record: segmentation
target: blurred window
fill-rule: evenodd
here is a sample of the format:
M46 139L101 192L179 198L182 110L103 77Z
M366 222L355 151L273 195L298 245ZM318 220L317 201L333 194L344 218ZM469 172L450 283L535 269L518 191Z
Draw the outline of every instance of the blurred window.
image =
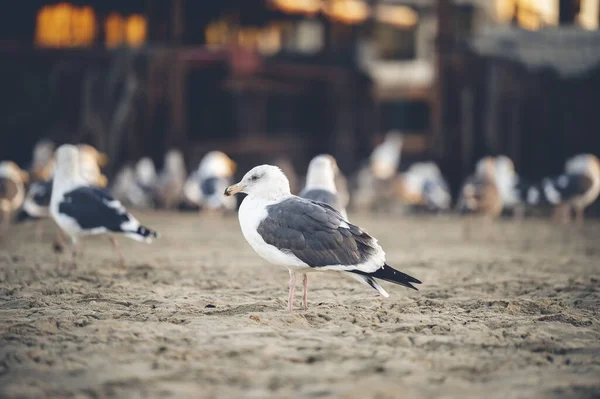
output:
M108 15L105 22L105 38L107 47L115 47L124 45L128 45L134 47L142 45L146 41L147 33L147 23L146 18L138 14L133 14L126 18L117 13L113 12Z
M42 7L39 12L38 11L35 32L35 41L36 45L44 47L78 47L92 45L96 37L96 19L95 14L92 8L87 6L83 7L74 6L68 3L61 3Z
M81 7L64 2L45 6L38 11L35 30L35 44L42 47L52 47L59 48L92 46L98 39L98 26L99 22L93 8L86 6ZM113 47L121 45L139 46L145 42L147 35L147 22L144 16L137 14L124 17L114 12L109 14L104 22L105 42L108 47Z

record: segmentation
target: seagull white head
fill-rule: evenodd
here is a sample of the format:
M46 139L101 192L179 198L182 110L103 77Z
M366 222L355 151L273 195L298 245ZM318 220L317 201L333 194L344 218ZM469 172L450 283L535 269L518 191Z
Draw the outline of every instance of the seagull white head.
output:
M152 160L147 157L142 157L137 163L135 169L135 175L139 182L144 185L149 186L154 185L156 178L156 171L155 166Z
M496 181L496 163L493 157L487 156L478 161L476 166L475 175L479 177L488 179L492 181Z
M208 176L226 178L233 176L237 167L236 163L224 153L220 151L211 151L204 156L198 168L198 172L201 177Z
M334 157L326 154L316 156L312 159L308 167L306 182L306 188L315 189L323 189L335 193L337 192L335 181L336 174L339 170L337 163Z
M586 174L591 177L596 178L600 178L600 161L595 155L589 154L581 154L571 158L566 162L565 169L567 173L576 174Z
M185 175L185 163L183 155L181 151L175 149L171 149L166 153L165 158L165 168L169 173L173 173L178 175L181 174Z
M285 196L290 195L289 181L283 172L278 167L270 165L262 165L253 168L247 173L240 182L230 186L225 191L224 195L229 196L239 193L245 193L250 196L270 200L275 200Z
M51 140L47 139L42 139L36 143L33 152L33 163L34 167L44 167L47 163L51 161L54 154L55 144Z

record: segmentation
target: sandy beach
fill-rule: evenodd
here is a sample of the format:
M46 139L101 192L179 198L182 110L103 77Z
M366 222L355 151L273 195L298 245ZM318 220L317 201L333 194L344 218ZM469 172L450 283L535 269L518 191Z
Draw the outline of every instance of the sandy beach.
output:
M35 241L33 224L18 225L0 237L0 398L153 398L157 397L238 398L600 398L600 223L591 221L582 229L553 225L543 220L528 220L519 224L506 219L468 242L463 239L459 219L350 215L351 219L378 238L387 253L388 263L424 281L418 292L383 283L391 298L381 298L375 291L337 274L310 274L308 311L286 312L288 270L261 261L244 240L236 217L202 216L193 214L135 212L145 224L158 230L163 236L151 246L121 238L129 269L121 270L107 238L88 238L78 269L58 268L59 256L50 249L54 228L47 220L42 241ZM302 289L297 289L296 308L300 307Z

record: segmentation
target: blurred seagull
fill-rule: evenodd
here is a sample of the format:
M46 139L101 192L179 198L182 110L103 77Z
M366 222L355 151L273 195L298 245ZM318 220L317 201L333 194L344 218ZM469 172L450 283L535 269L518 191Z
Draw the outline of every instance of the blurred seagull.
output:
M502 197L496 182L496 175L495 170L496 166L494 157L483 157L477 164L475 174L468 177L465 182L461 190L457 204L458 211L463 214L483 216L488 222L494 219L500 215L503 206ZM464 225L464 235L469 236L469 225Z
M410 166L406 172L400 174L397 183L398 197L406 204L426 207L428 209L432 211L440 211L449 210L451 203L451 195L447 183L443 177L439 168L434 162L419 162Z
M211 151L204 156L199 165L197 170L190 175L185 184L184 191L185 199L204 210L216 211L221 210L235 210L237 203L234 197L224 197L222 193L233 181L233 176L237 167L236 163L232 160L224 153L220 151Z
M178 150L170 149L165 156L164 166L156 181L155 194L156 199L159 205L167 209L172 209L178 206L181 200L186 179L186 171L184 159L182 152Z
M135 169L135 177L137 185L146 193L150 194L154 191L157 180L157 175L155 166L153 161L148 157L142 157L137 163Z
M555 206L559 217L565 221L570 220L571 209L575 209L576 222L581 225L584 221L584 209L595 201L600 193L600 160L593 154L581 154L568 159L565 165L565 173L555 177L543 179L541 183L528 189L525 198L528 205L538 206L547 204Z
M52 191L52 180L54 172L54 156L52 156L52 170L47 180L38 180L31 183L28 189L21 209L17 217L17 221L20 222L31 219L39 219L46 218L50 216L49 208ZM97 151L94 147L87 145L78 145L79 157L79 166L82 177L88 185L105 188L108 179L100 172L100 167L106 164L107 160L107 156ZM36 227L36 237L41 234L39 223Z
M371 171L376 178L380 180L386 180L395 176L400 162L403 143L403 135L396 131L391 131L386 134L384 141L375 148L370 157L370 167Z
M521 219L523 215L525 202L522 196L523 188L527 186L527 183L516 173L513 161L507 156L502 155L495 158L495 180L502 199L504 209L508 209L512 210L514 219Z
M156 173L154 164L150 158L145 157L136 162L135 169L130 165L125 166L116 174L111 191L115 197L120 201L138 208L148 208L153 206L154 202L153 196L156 183Z
M50 179L53 173L54 161L54 153L55 145L50 139L42 139L36 143L34 147L32 160L29 172L30 172L30 179L32 182L39 181L46 181Z
M348 220L346 209L346 205L343 201L342 197L338 194L335 178L340 172L335 159L330 155L318 155L311 160L308 169L305 188L300 192L299 196L314 201L321 202L328 205L340 213L344 220Z
M143 226L116 200L106 191L100 188L90 186L82 176L79 167L79 161L80 153L74 145L62 145L56 152L56 166L50 206L50 212L53 218L60 228L71 238L73 246L73 263L75 264L78 240L83 236L110 233L121 233L130 238L140 241L150 243L158 234ZM111 234L110 238L119 256L121 265L125 267L125 262L118 243Z
M419 284L420 281L387 265L384 252L376 240L363 230L345 221L340 214L328 205L291 195L287 178L279 168L269 165L262 165L254 168L247 173L240 182L227 188L224 194L229 196L240 192L248 194L242 202L238 215L243 235L254 250L268 262L288 268L290 276L288 303L287 310L292 311L295 286L295 272L303 273L303 308L307 309L307 287L308 281L306 273L316 271L336 271L349 275L360 282L373 288L385 297L390 296L374 278L392 282L409 288L416 289L412 284Z
M21 169L12 161L4 161L0 163L0 215L2 219L2 227L4 228L8 227L12 215L23 203L25 195L25 185L28 181L29 176L27 172Z

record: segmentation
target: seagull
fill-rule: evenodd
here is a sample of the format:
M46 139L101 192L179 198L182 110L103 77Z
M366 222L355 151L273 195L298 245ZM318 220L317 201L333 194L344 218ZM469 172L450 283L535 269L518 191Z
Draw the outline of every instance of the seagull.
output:
M155 196L159 205L167 209L172 209L178 206L182 197L186 176L186 171L184 159L182 152L178 150L170 149L165 156L164 166L157 179Z
M149 194L154 191L157 179L157 175L155 166L153 161L148 157L143 157L136 163L135 170L135 174L136 184L145 192Z
M404 172L399 175L396 182L397 195L405 204L425 207L431 211L440 211L449 210L451 203L451 196L448 185L436 163L432 162L418 162L413 164Z
M224 153L220 151L211 151L204 156L199 165L197 170L192 173L187 180L184 187L184 195L187 200L202 209L212 211L226 210L230 211L235 210L237 203L234 198L223 197L222 193L233 181L233 176L237 167L236 163L232 160Z
M389 188L394 187L393 181L397 175L397 171L400 164L402 147L403 147L403 135L397 131L390 131L385 136L384 141L375 148L371 154L367 165L360 168L356 176L356 188L352 197L354 209L361 210L366 210L374 208L389 208L390 203L395 191Z
M51 156L51 167L50 174L47 179L34 181L30 184L22 206L17 216L17 222L23 222L32 219L36 221L36 236L39 240L42 234L42 226L38 220L50 217L50 213L49 209L52 192L54 168L54 155ZM79 153L79 167L80 173L87 184L97 187L104 188L109 180L101 173L100 167L106 164L108 159L106 155L98 151L92 146L86 144L77 146ZM57 249L62 247L60 237L57 231L57 236L54 245ZM41 151L37 144L34 153Z
M489 223L501 214L503 207L502 197L498 188L496 181L495 166L495 158L487 156L477 162L475 174L468 177L462 187L459 196L457 203L457 208L460 213L473 216L482 216L487 223ZM465 238L470 236L470 222L463 226L463 235Z
M347 214L343 200L339 194L336 185L335 178L339 170L335 158L330 155L325 154L314 157L309 164L308 169L305 188L300 192L299 196L314 201L321 202L328 205L340 213L344 220L348 220Z
M583 224L585 208L596 200L600 193L600 160L593 154L578 154L565 162L565 173L558 176L545 178L538 184L530 187L527 191L525 199L528 205L538 206L543 205L551 205L556 207L556 216L565 221L569 221L571 208L575 210L577 224Z
M513 161L508 157L504 155L500 155L495 158L495 179L503 204L503 208L512 210L513 216L516 219L522 219L524 212L524 205L526 201L523 199L524 188L531 186L516 173Z
M13 212L19 209L23 202L25 195L25 185L27 182L29 176L27 172L21 169L12 161L4 161L0 163L0 215L2 219L2 225L3 229L7 228Z
M31 165L29 170L31 179L32 182L39 181L46 181L50 179L52 175L54 164L54 155L55 145L50 139L42 139L37 142L34 147Z
M370 157L370 167L371 171L376 178L380 180L388 180L395 176L400 162L403 143L403 135L396 131L391 131L386 134L384 141L374 149Z
M73 263L75 264L77 253L77 243L82 236L109 233L121 233L130 238L143 242L150 243L158 234L141 225L134 217L127 212L120 202L116 200L106 191L100 188L90 186L81 175L79 168L79 152L76 146L69 145L62 145L56 152L56 167L53 182L50 206L50 214L60 228L71 238L73 246ZM126 266L118 243L113 236L109 237L120 258L121 265Z
M247 173L240 182L229 187L224 191L227 197L241 192L247 194L239 209L239 219L242 232L246 240L257 253L268 262L286 267L290 273L288 304L287 309L292 312L296 272L303 273L303 309L307 309L307 273L315 271L336 271L349 275L360 282L373 288L385 297L390 296L374 278L392 282L416 290L412 283L419 285L420 281L387 265L384 252L376 240L359 227L345 221L337 211L328 205L295 196L290 193L289 183L285 175L279 168L269 165L262 165L254 168Z
M116 199L133 206L137 208L149 208L153 206L154 202L153 195L156 183L156 173L154 164L150 158L145 157L136 162L135 169L130 165L126 165L116 174L111 191Z

